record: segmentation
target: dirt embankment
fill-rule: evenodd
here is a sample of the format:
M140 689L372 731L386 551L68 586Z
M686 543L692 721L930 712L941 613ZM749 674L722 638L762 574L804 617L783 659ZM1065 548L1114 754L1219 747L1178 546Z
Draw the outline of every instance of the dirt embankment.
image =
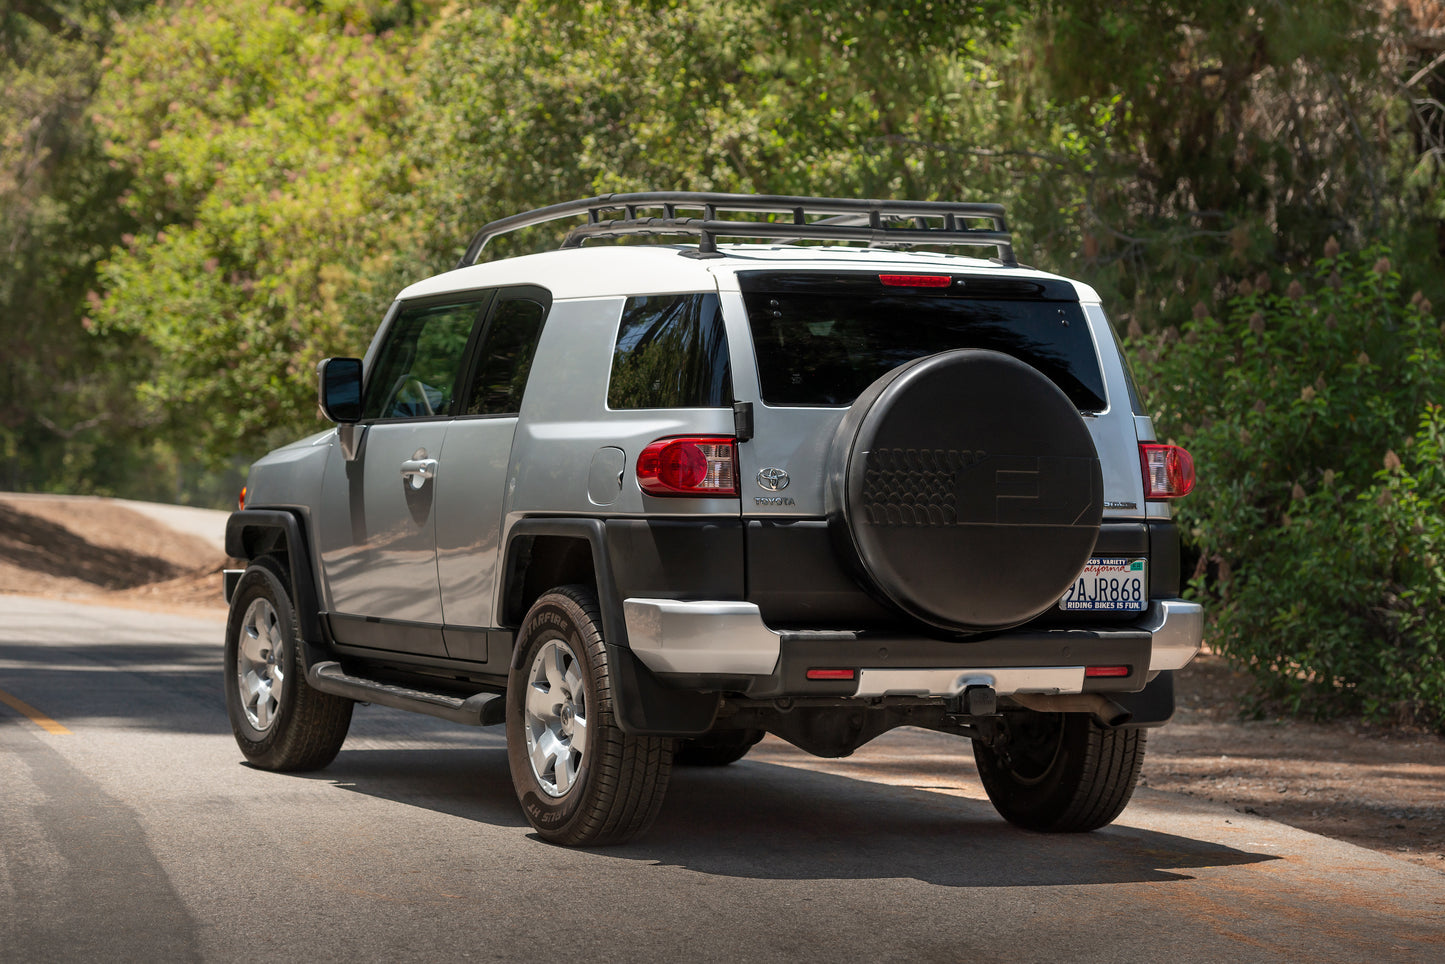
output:
M188 532L179 531L116 500L82 497L35 497L0 494L0 592L53 596L100 597L111 603L224 610L221 586L224 553L210 540Z
M1173 723L1151 732L1142 783L1152 788L1203 797L1291 825L1379 850L1445 872L1445 740L1432 734L1343 723L1315 724L1296 721L1240 719L1249 681L1218 658L1206 653L1177 677L1179 708ZM176 530L120 501L83 498L38 498L0 494L0 592L85 598L117 605L224 612L220 573L226 560L215 540Z

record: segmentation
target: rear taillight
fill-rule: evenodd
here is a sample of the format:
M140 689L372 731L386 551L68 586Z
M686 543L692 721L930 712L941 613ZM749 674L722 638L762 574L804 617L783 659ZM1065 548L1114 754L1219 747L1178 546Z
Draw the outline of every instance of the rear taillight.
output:
M1159 444L1143 444L1139 445L1146 500L1156 500L1178 498L1188 494L1196 482L1193 459L1186 450L1179 446Z
M647 446L638 457L636 470L639 486L649 494L663 496L738 496L736 460L736 440L729 437L684 437L658 440Z

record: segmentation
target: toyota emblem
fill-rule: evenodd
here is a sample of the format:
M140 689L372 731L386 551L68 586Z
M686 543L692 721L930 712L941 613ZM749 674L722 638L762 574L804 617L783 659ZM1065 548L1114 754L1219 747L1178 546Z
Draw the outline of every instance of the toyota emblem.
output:
M788 487L790 481L788 473L784 469L773 467L768 467L760 470L757 475L757 482L759 486L768 491L780 491Z

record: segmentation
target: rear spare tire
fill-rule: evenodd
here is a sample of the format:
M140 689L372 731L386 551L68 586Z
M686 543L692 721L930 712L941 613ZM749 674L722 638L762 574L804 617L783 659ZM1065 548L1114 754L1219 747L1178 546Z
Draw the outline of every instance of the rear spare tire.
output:
M957 350L917 359L889 372L861 394L842 421L829 451L828 518L835 544L866 589L915 619L946 632L994 632L1024 623L1053 605L1085 565L1096 541L1103 510L1101 466L1087 425L1069 397L1036 369L1006 354L985 350Z

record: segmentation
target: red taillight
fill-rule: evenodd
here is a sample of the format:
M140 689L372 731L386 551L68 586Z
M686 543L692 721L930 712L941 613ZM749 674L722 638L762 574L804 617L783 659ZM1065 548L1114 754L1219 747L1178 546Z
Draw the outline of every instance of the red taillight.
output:
M736 440L728 437L685 437L659 440L648 445L638 457L636 470L639 486L648 494L666 496L735 496L739 493L735 458Z
M953 280L952 276L900 274L880 274L879 281L886 286L925 288L945 288L951 286Z
M247 491L247 487L243 486L240 491L238 497L238 508L244 510L245 508Z
M1179 446L1158 444L1140 444L1140 453L1146 499L1155 500L1178 498L1188 494L1194 486L1195 474L1192 458L1186 450Z
M853 680L857 672L853 669L814 668L806 670L805 677L810 680Z
M1129 666L1091 666L1085 668L1085 677L1090 678L1119 678L1128 677L1131 671Z

